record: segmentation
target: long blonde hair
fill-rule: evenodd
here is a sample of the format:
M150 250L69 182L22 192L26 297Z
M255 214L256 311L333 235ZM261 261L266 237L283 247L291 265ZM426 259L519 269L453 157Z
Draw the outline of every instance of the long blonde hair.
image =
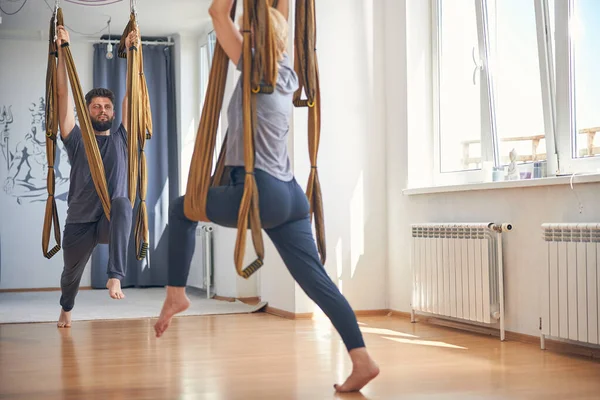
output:
M280 60L283 58L283 54L286 52L288 39L288 24L285 18L277 9L273 7L269 7L270 21L272 25L272 30L275 37L277 59Z
M276 46L276 50L277 60L281 60L283 56L287 49L288 40L289 28L287 21L283 15L274 7L269 7L269 12L270 22L272 26L272 33L273 33ZM238 26L241 31L243 24L243 14L241 14L238 19Z

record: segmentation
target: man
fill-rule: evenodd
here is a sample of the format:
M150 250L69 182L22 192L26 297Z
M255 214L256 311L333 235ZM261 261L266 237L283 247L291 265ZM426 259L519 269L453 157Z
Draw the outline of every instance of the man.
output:
M125 128L128 119L127 92L122 103L122 123L113 135L110 130L114 121L114 95L110 90L99 88L91 90L85 97L87 107L104 166L111 203L110 222L105 216L101 202L93 182L80 127L76 125L69 88L64 53L62 43L69 42L69 34L63 26L57 26L57 41L59 52L57 72L57 91L60 134L71 164L67 217L63 237L63 247L64 267L61 278L61 294L60 303L62 307L57 327L71 327L71 313L84 269L97 243L109 243L108 280L106 286L112 299L121 299L125 297L121 289L121 282L126 272L127 250L132 221L132 208L128 196L128 183L127 134ZM134 31L127 37L126 44L128 51L132 44L138 44L138 33Z

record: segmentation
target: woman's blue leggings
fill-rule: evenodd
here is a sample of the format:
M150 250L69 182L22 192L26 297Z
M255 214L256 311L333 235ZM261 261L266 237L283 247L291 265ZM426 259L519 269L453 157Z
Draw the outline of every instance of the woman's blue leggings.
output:
M309 204L305 194L294 178L288 182L282 181L261 170L254 170L259 194L260 217L263 229L267 233L294 279L304 291L328 317L340 335L348 351L365 346L355 315L348 302L327 274L320 260L313 236L309 213ZM195 247L195 233L198 222L189 220L184 214L184 196L176 199L170 206L169 223L169 261L168 286L186 287L191 262ZM244 189L244 168L236 167L231 172L231 182L226 186L213 187L209 191L207 202L207 216L212 222L222 226L233 228L237 227L238 212Z

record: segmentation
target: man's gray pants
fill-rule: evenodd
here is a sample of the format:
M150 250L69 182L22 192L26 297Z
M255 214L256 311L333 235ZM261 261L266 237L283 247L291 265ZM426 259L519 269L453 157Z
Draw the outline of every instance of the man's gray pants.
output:
M86 265L96 245L100 243L109 245L109 260L107 268L108 277L122 280L126 275L127 252L132 223L132 207L129 199L122 197L111 200L110 222L104 214L99 221L87 223L70 223L65 225L63 237L63 247L64 267L61 277L61 293L60 304L65 312L69 312L74 306L75 298L79 290L80 281Z

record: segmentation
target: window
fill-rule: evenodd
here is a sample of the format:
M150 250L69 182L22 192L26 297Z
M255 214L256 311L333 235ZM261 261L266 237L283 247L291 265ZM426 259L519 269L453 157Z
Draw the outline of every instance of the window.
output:
M600 51L597 40L600 36L600 27L597 20L600 16L600 2L593 0L575 0L573 10L571 32L572 81L573 93L570 106L574 115L574 129L572 133L574 140L574 157L583 157L595 155L600 153L599 140L594 136L600 129L600 78L598 72L600 60Z
M559 156L559 162L569 170L576 171L596 169L592 165L600 151L600 114L599 110L600 100L600 77L597 72L597 61L600 61L600 50L597 45L600 29L597 25L597 20L600 16L600 3L593 0L556 1L554 28L556 45L557 123L557 133Z
M211 69L217 40L215 31L214 30L208 33L208 39L204 54L203 63L205 73L203 76L204 83L202 95L203 99L204 99L208 83L208 79ZM221 119L219 116L219 123L217 129L215 148L213 158L213 171L216 167L219 155L221 151L222 145L224 138L221 127ZM226 103L223 103L223 106L226 107ZM221 111L227 110L224 107Z
M438 21L439 33L436 37L438 44L437 86L439 91L438 104L438 120L436 124L439 130L440 150L440 167L442 172L450 172L465 169L477 168L481 159L481 133L483 129L481 116L485 113L486 102L482 101L480 79L478 74L479 46L475 5L475 1L439 0L440 13Z
M205 99L208 86L208 82L216 43L216 35L214 31L211 31L208 35L207 42L200 47L200 58L199 62L200 68L200 98L201 98L199 114L201 114Z
M493 101L492 118L494 119L497 136L499 164L506 165L510 163L509 154L512 149L516 150L518 162L546 160L545 133L540 69L537 38L535 10L533 1L513 0L487 0L487 23L489 35L490 48L488 63L493 86Z
M600 34L600 0L432 0L433 24L432 47L433 53L435 170L436 182L455 181L458 175L467 180L482 180L481 169L502 168L510 164L510 150L516 150L516 162L523 173L535 161L547 161L548 174L593 171L600 165L600 117L600 76L597 72L600 49L595 43Z
M181 173L182 181L181 190L185 193L185 185L188 178L189 166L191 162L195 145L196 137L208 87L208 82L216 40L216 36L214 30L198 42L198 50L199 54L197 67L198 81L198 85L197 89L199 94L198 99L199 99L197 112L198 118L194 118L188 126L182 127L183 131L181 155ZM217 140L215 148L215 154L213 158L213 169L214 169L222 145L221 129L219 124L217 135Z
M215 31L211 31L208 35L208 62L209 66L212 65L212 61L214 54L216 43L216 35Z

